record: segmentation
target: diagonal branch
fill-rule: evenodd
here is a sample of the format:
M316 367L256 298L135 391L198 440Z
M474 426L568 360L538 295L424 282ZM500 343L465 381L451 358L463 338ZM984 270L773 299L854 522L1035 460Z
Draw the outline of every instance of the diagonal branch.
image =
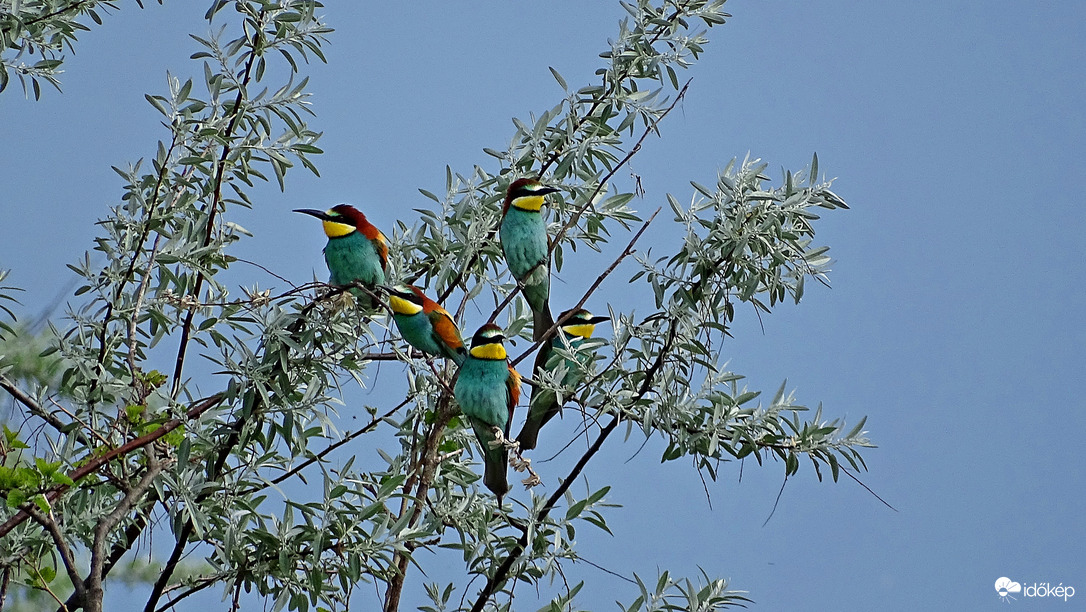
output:
M311 465L319 461L329 454L347 443L364 434L371 432L382 422L408 403L411 399L406 399L382 415L373 419L370 423L357 430L346 435L341 439L325 448L308 459L274 479L263 484L240 492L236 495L244 497L258 492L270 486L279 484L292 477Z
M54 415L46 411L28 394L16 385L16 383L3 374L0 374L0 387L13 396L18 402L22 404L33 414L44 420L51 426L59 431L65 427L65 423Z
M515 366L529 354L544 343L548 342L550 338L559 327L569 319L576 310L582 308L589 298L602 283L618 266L624 259L633 253L633 246L644 233L662 208L658 208L643 224L641 228L633 237L622 252L612 263L593 283L575 306L570 309L570 313L564 317L560 317L544 333L542 339L529 346L527 350L512 361L509 364Z
M51 536L75 591L73 596L82 606L87 600L87 590L75 564L74 555L51 512L47 514L40 510L32 501L24 505L24 511L31 518L42 526Z
M172 419L154 431L134 439L121 446L98 455L97 450L91 454L94 458L88 461L80 467L68 473L68 477L76 482L95 472L101 467L114 459L125 455L154 442L180 426L187 420L197 418L222 401L224 394L220 393L200 401L187 412L184 419ZM21 510L0 526L0 537L7 535L11 530L31 516L24 510ZM55 485L44 494L46 498L51 504L70 488L69 485Z
M252 69L259 54L255 46L250 51L240 80L237 84L238 92L232 107L233 116L221 136L223 147L214 172L212 199L206 209L207 219L203 248L209 246L214 235L214 225L222 198L222 189L225 171L230 153L233 149L230 142L237 127L245 113L245 108L242 104L246 95L246 88L250 81ZM181 377L196 311L192 309L187 314L183 323L173 375L171 396L176 398L181 389ZM206 278L205 273L200 269L196 275L196 279L191 295L198 300ZM258 36L266 15L266 10L262 8L259 13L257 26Z

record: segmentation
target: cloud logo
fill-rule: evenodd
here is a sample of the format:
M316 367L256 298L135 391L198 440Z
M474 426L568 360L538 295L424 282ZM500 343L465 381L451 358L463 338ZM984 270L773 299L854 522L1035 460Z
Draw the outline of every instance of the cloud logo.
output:
M1012 594L1021 592L1022 590L1020 583L1012 581L1012 580L1006 577L1001 577L995 581L995 589L1001 600L1005 601L1009 601L1009 599L1015 599Z

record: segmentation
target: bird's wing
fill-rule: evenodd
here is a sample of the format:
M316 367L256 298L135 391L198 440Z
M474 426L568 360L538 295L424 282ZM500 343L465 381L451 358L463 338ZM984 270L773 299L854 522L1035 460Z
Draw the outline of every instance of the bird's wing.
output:
M519 403L520 397L520 393L521 375L511 366L508 367L509 375L507 379L508 399L508 404L509 418L507 424L507 430L512 421L515 406Z
M449 313L439 306L426 315L429 317L433 331L440 343L448 347L454 351L459 351L464 345L457 327Z
M388 254L389 250L386 238L378 229L375 236L371 239L381 262L381 267L386 273L388 270Z

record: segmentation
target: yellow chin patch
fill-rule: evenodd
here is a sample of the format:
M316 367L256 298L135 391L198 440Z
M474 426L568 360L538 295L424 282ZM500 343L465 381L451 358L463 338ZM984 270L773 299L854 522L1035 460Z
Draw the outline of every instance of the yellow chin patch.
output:
M561 328L565 332L570 335L577 336L584 338L591 338L594 331L595 324L581 324L577 325L567 325Z
M389 295L389 304L393 311L397 314L410 316L418 313L422 310L422 306L394 295Z
M544 196L532 196L526 196L517 198L512 201L511 205L516 208L527 211L535 212L539 212L544 202Z
M325 234L330 238L336 238L341 237L357 230L353 225L331 221L323 220L322 223Z
M491 360L503 360L507 358L507 353L502 344L498 343L494 343L473 347L470 350L471 356L478 359Z

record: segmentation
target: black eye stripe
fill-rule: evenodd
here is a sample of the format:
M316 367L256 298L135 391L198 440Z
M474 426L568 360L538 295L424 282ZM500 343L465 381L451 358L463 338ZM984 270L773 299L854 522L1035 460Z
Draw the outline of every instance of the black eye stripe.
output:
M539 193L542 189L542 187L538 187L534 189L526 187L521 187L513 193L514 199L524 197L539 196L541 197L547 194L544 193Z

